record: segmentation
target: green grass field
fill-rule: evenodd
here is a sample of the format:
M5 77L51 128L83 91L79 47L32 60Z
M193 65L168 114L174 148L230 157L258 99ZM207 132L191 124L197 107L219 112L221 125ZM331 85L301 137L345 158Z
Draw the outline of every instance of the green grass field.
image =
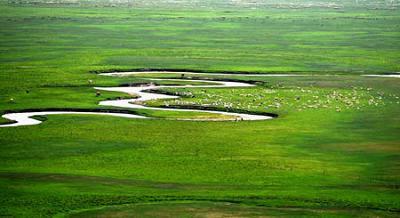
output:
M224 118L208 113L141 110L123 111L149 116L156 119L129 119L90 115L52 115L39 118L44 121L41 125L6 128L0 128L0 216L9 217L310 217L400 217L400 79L367 77L360 75L400 72L400 17L398 2L362 1L358 4L345 0L332 4L328 1L257 1L257 7L244 0L229 4L223 1L179 1L175 3L158 0L130 2L94 1L37 1L1 1L0 7L0 114L29 110L123 110L97 105L100 100L136 97L116 92L103 92L97 97L94 86L104 87L148 83L150 78L180 78L180 74L113 77L99 76L97 72L125 71L136 69L156 69L187 70L210 72L287 73L304 75L297 77L193 76L197 78L230 79L252 82L257 81L257 86L246 88L167 88L161 92L181 95L181 99L148 101L145 105L189 108L205 106L224 111L245 111L251 113L273 113L278 115L277 119L263 121L219 122L176 121L175 118ZM157 81L158 84L188 84L187 82ZM0 123L11 122L0 117Z

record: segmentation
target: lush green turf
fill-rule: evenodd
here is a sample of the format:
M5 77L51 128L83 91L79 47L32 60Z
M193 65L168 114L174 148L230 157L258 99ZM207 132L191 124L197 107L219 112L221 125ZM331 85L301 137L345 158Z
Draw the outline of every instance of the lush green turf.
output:
M192 122L160 119L138 120L99 116L65 115L48 116L42 125L0 129L0 216L34 217L59 215L88 216L127 216L133 213L140 217L164 214L171 217L208 215L213 216L349 216L399 216L400 156L399 79L360 77L359 73L382 73L400 70L399 9L370 10L365 7L347 6L339 10L324 6L305 9L274 8L244 9L240 7L213 5L212 1L205 1L208 8L190 7L167 7L161 4L154 8L141 2L140 7L103 7L103 3L76 5L17 5L0 2L0 113L7 111L57 109L111 109L97 105L99 100L132 97L125 94L104 92L97 98L93 86L113 86L149 82L146 78L136 77L116 78L95 75L92 71L145 68L176 69L316 74L302 77L229 77L246 81L258 80L258 87L229 89L164 89L184 96L181 100L147 102L147 104L192 107L206 104L221 110L241 109L253 112L271 112L280 115L276 120L245 122ZM138 110L133 112L163 118L178 118L212 116L199 113L185 113ZM179 75L151 75L157 77L179 78ZM159 82L166 85L185 82ZM219 79L227 76L214 76Z

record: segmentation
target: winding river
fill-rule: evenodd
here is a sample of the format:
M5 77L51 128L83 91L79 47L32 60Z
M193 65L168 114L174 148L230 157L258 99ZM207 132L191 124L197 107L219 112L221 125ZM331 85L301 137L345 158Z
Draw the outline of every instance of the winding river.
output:
M385 74L387 75L383 74L382 75L376 74L364 75L362 76L370 77L374 77L389 78L400 78L400 74L398 73L396 74Z
M174 79L148 79L154 81L174 81L197 82L202 82L209 83L206 85L164 85L158 86L154 85L130 87L95 87L96 90L110 91L117 92L121 92L139 96L138 98L131 99L113 100L101 101L98 105L117 107L127 109L143 109L169 111L196 112L202 112L229 116L226 120L265 120L272 119L272 116L218 111L209 110L189 109L165 108L150 107L142 105L142 102L150 100L167 99L175 99L180 97L178 96L161 94L148 92L149 90L153 90L165 88L220 88L251 87L255 85L239 82L204 80ZM138 119L151 118L137 115L122 113L87 112L55 111L43 111L39 112L30 112L10 113L2 115L3 118L13 121L13 123L0 125L0 127L10 127L34 125L40 124L42 122L31 117L40 116L63 114L103 115ZM153 74L157 73L170 74L190 74L213 75L231 75L233 74L216 74L198 73L176 72L123 72L119 73L115 73L99 74L105 76L125 76L137 74ZM257 74L235 74L233 75L253 76L292 76L288 74L265 74L261 75ZM221 121L221 119L209 118L211 119L176 119L179 120L191 120L214 121Z
M209 110L189 109L165 108L152 107L144 106L142 103L149 100L168 99L175 99L180 97L178 96L161 94L148 92L151 90L166 88L221 88L250 87L255 86L248 83L225 81L201 80L178 79L147 79L154 81L173 81L196 82L204 82L208 85L164 85L158 86L154 85L130 87L93 87L97 90L121 92L139 96L140 97L134 99L112 100L102 101L98 104L104 106L109 106L127 109L142 109L166 111L200 112L224 115L230 117L222 120L265 120L272 119L272 116L218 111ZM152 118L138 115L123 113L88 112L70 111L42 111L40 112L30 112L10 113L2 115L2 117L11 121L15 121L13 123L0 125L0 127L11 127L33 125L41 124L42 122L31 117L40 116L63 114L101 115L139 119ZM137 72L125 72L103 73L98 75L107 76L126 76L144 74L181 74L188 75L233 76L260 77L276 77L299 76L304 76L306 75L292 74L244 74L216 73L190 72L153 71L141 71ZM363 75L361 76L376 77L382 77L399 78L400 74L393 74L391 75ZM179 120L192 120L215 121L221 121L221 119L210 118L202 119L191 119L176 119Z

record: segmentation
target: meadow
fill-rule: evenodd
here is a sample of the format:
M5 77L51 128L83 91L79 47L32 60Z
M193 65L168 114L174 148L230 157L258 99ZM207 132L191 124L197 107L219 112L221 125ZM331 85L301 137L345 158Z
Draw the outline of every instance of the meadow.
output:
M396 5L374 4L368 1L361 7L343 0L343 6L327 5L324 0L308 8L306 0L286 5L279 4L252 6L222 5L222 1L187 4L181 7L156 1L141 1L131 6L129 2L114 5L106 1L83 1L79 4L64 2L50 3L43 0L38 3L27 1L0 1L0 113L50 110L98 110L127 112L154 117L154 119L141 120L99 116L73 115L54 115L38 118L45 121L39 125L0 129L0 216L11 217L172 217L397 217L400 211L400 117L400 79L367 77L362 74L386 74L400 71L400 15ZM212 117L216 115L184 112L141 110L129 110L97 105L101 100L134 97L124 93L102 91L99 97L93 87L126 86L150 83L149 78L181 78L181 73L113 77L99 76L100 72L126 71L139 69L245 73L280 73L301 74L294 77L204 76L185 74L185 78L222 80L230 79L257 84L247 88L169 88L157 91L182 96L178 99L143 102L149 106L187 108L209 107L216 110L276 114L278 118L263 121L215 122L179 121L175 118ZM185 82L156 81L157 84L189 84ZM1 117L0 123L11 122Z

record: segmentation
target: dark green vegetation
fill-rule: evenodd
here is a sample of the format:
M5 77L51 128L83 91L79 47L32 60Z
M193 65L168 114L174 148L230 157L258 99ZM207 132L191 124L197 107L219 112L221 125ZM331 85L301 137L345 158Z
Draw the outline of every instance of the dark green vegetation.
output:
M186 7L182 10L160 7L156 9L128 7L103 8L102 2L85 6L58 4L8 4L3 0L0 7L0 113L11 110L58 108L79 109L100 109L96 102L109 98L131 97L125 94L104 92L97 98L93 86L115 86L130 83L149 82L144 78L135 77L119 78L99 76L90 72L114 69L123 70L139 68L187 69L211 71L230 71L317 74L313 76L284 78L252 77L235 77L236 79L261 81L257 87L236 89L182 89L164 90L181 94L186 97L178 102L148 102L150 104L186 107L207 104L222 110L233 108L259 112L274 112L280 116L276 120L248 122L191 122L159 119L149 120L135 120L100 116L60 115L48 116L42 125L13 128L0 128L0 216L34 217L59 215L123 217L134 214L141 217L165 214L172 216L331 216L399 216L400 156L399 79L360 77L360 73L382 73L400 70L400 54L399 11L379 2L379 10L370 10L373 4L363 7L345 4L340 10L325 6L298 10L262 7L256 10L233 7L210 8ZM196 114L140 110L133 112L159 117L200 116ZM162 77L180 77L172 75Z

